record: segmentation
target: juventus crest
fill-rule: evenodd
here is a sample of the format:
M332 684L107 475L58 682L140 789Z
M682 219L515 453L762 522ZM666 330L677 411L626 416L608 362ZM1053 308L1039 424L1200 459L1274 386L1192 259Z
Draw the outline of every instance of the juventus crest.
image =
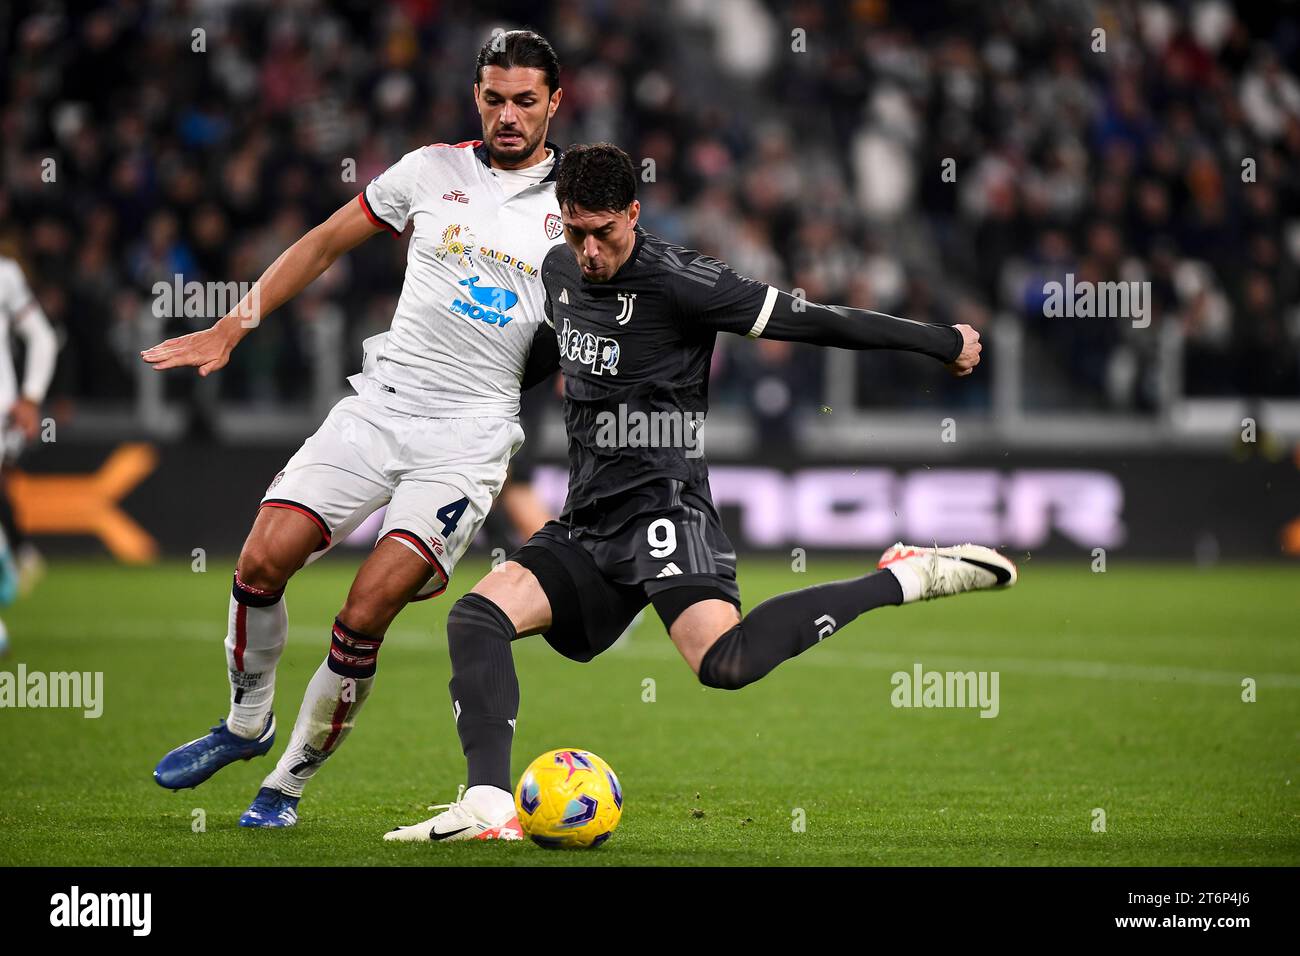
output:
M636 297L636 293L618 293L617 297L620 303L621 310L615 319L619 325L626 325L631 318L633 313Z

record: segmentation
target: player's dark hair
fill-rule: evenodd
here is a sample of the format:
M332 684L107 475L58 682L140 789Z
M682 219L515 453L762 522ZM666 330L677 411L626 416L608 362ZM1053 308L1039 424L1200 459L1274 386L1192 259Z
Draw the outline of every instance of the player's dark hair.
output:
M494 33L479 51L476 61L476 83L481 82L483 67L491 65L506 69L518 67L539 69L544 73L548 90L552 93L559 88L559 77L560 65L555 50L545 38L530 30L515 30L501 33Z
M588 145L575 145L563 152L556 180L556 199L561 208L568 209L578 206L591 211L621 211L627 208L636 197L636 174L631 158L621 149L609 143L599 143Z

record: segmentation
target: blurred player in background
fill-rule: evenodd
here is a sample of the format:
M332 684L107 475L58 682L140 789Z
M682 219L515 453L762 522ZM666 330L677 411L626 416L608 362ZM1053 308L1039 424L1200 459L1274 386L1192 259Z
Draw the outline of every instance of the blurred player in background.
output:
M18 258L20 254L13 241L0 242L0 418L4 423L4 442L0 457L0 472L6 470L26 445L37 438L41 425L41 407L54 372L58 347L57 336L28 285ZM41 563L39 556L19 529L7 491L0 473L0 606L10 605L21 590L28 591ZM22 339L25 346L24 371L19 382L10 348L11 332ZM8 638L4 624L0 621L0 656L7 652Z
M540 262L561 236L553 179L560 151L544 138L561 99L558 58L544 38L525 30L495 35L478 53L474 93L482 121L483 141L425 146L407 154L326 221L298 241L265 272L254 289L263 315L284 304L352 247L385 230L399 237L409 222L414 225L403 288L389 332L368 340L362 374L349 379L359 394L343 399L271 483L238 561L230 604L226 651L231 691L230 713L208 734L167 753L154 771L158 784L173 789L195 787L231 761L266 754L274 742L273 696L276 667L286 641L285 585L297 570L346 537L381 505L389 505L377 544L363 564L332 627L329 654L310 682L288 747L239 823L249 827L292 827L305 784L348 735L373 685L380 646L389 624L408 602L440 594L503 484L508 462L525 437L518 421L520 388L553 373L556 343L544 320ZM191 365L204 376L225 366L232 349L251 330L239 319L244 302L210 329L161 343L141 354L157 370ZM518 837L517 826L494 836Z
M968 325L924 323L864 310L811 303L735 273L720 261L648 234L638 226L637 176L629 155L609 144L571 147L561 165L557 184L567 248L554 248L543 263L547 315L558 337L569 445L569 493L561 519L551 521L452 607L447 625L453 708L469 772L459 799L422 823L389 831L387 840L460 840L491 832L515 818L509 762L520 693L510 649L514 639L542 632L554 650L585 663L610 647L639 612L652 603L672 641L703 685L728 690L747 686L874 608L1015 584L1017 570L1009 560L986 546L935 548L895 545L871 574L778 595L741 616L735 554L711 499L707 466L695 431L707 414L708 372L717 332L851 349L914 351L946 364L957 377L970 375L980 360L979 334ZM642 429L642 440L620 439L615 422L678 422L676 433Z

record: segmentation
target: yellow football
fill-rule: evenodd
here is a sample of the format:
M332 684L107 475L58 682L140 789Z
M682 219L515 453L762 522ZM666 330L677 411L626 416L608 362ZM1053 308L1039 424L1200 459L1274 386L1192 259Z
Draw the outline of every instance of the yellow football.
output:
M536 758L522 774L515 793L515 800L522 831L536 843L546 848L582 848L599 846L611 836L621 817L623 801L621 784L613 770L603 759L588 751L570 748L551 751Z

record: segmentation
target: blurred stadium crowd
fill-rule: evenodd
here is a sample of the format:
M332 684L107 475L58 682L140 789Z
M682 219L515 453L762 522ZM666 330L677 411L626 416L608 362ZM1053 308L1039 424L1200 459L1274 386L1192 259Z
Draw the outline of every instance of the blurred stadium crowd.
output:
M692 0L563 0L549 5L423 1L120 3L87 12L86 5L39 3L0 11L0 253L18 248L38 297L66 339L52 396L65 406L130 397L152 285L180 273L199 280L250 281L284 249L405 152L425 143L477 138L472 57L493 27L531 26L551 39L562 59L565 97L550 138L560 143L612 140L644 165L646 227L719 256L739 271L826 301L986 328L996 315L1018 316L1026 329L1029 399L1043 407L1151 409L1153 360L1162 334L1184 333L1183 382L1188 394L1300 395L1300 37L1294 4L1216 1L1123 3ZM380 237L360 247L243 344L219 382L223 397L273 406L305 397L314 323L328 316L345 327L350 366L359 364L361 338L387 327L402 277L406 244ZM821 399L824 362L818 353L774 341L719 348L714 397L776 418ZM1148 330L1118 320L1043 318L1042 283L1070 272L1082 279L1151 281L1156 311ZM986 404L989 378L955 384L923 361L857 359L860 404ZM55 159L55 182L42 180L44 158ZM204 28L205 52L193 51L195 27ZM343 177L345 159L356 160L355 182Z

